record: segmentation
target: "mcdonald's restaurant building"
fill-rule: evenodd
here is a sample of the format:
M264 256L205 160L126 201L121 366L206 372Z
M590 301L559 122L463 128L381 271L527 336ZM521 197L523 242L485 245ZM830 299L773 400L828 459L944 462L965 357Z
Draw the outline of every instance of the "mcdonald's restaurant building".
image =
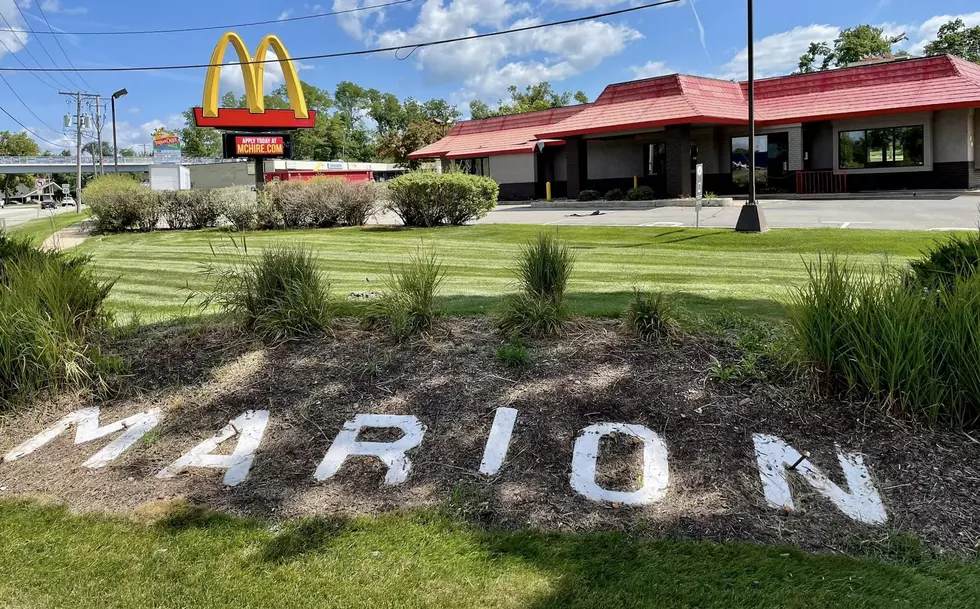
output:
M576 198L582 190L630 189L635 182L652 187L658 198L691 197L695 164L704 164L705 191L731 195L748 191L749 154L756 155L758 191L776 193L825 193L913 189L968 189L980 187L980 66L949 56L919 58L893 58L830 71L765 79L756 82L757 137L753 147L748 138L747 83L677 74L607 86L595 103L460 123L444 138L411 154L412 159L434 159L499 181L501 200L527 200L545 197L545 184L551 182L554 196Z

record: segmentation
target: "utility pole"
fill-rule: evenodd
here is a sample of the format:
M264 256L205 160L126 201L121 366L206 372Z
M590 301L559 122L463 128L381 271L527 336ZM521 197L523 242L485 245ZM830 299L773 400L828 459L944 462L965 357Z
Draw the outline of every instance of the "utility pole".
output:
M76 131L76 211L81 212L82 196L82 131L83 125L82 102L82 98L89 98L98 97L97 95L80 92L81 91L69 92L59 91L59 94L75 98L76 104L76 113L75 117ZM66 118L65 127L70 127L70 114Z
M98 162L99 168L104 176L104 166L103 151L101 133L102 129L101 118L101 95L96 94L95 115L95 124L97 137L98 155Z
M736 232L764 232L769 230L765 216L758 204L756 196L756 148L755 135L756 131L755 116L755 105L754 42L754 23L753 0L747 0L748 36L748 94L749 158L750 162L748 199L741 211L735 228Z

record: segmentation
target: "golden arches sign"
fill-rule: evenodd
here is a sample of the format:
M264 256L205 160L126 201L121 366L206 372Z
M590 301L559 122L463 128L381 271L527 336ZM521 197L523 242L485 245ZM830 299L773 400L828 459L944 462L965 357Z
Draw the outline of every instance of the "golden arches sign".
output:
M283 74L291 107L297 120L309 118L309 113L297 71L282 41L276 35L267 35L261 40L253 58L243 40L236 32L226 32L219 40L214 50L206 78L203 102L203 116L209 118L218 118L220 78L225 52L229 44L234 48L240 62L245 84L245 94L249 112L253 114L265 114L264 93L264 65L270 47L275 52Z

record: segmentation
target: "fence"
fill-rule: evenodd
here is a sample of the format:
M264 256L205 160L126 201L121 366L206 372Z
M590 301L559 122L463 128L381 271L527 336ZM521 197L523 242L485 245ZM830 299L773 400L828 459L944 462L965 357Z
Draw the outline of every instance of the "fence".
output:
M801 171L797 172L796 177L797 194L824 194L847 193L847 173L833 170L822 170L820 171Z

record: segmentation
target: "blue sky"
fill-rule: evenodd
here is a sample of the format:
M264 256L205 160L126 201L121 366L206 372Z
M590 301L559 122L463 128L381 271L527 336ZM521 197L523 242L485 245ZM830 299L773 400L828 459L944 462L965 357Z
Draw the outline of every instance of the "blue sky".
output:
M729 0L688 1L607 20L421 50L403 61L384 55L302 62L301 78L331 91L342 79L415 99L446 98L464 108L472 98L495 102L510 84L525 85L548 79L557 89L583 90L594 99L608 83L675 72L730 78L745 76L745 4ZM294 57L438 39L572 17L642 3L638 0L414 0L411 4L360 13L237 29L252 49L266 32L278 34ZM0 31L0 67L37 66L69 66L53 36L32 34L29 30L48 31L41 11L56 31L114 31L205 26L291 17L388 2L392 0L233 0L151 2L146 0L0 0L0 13L17 32ZM915 54L945 21L960 15L970 24L980 24L976 0L822 0L818 2L756 0L757 66L762 76L789 73L810 40L833 40L839 28L867 22L910 35L905 47ZM93 89L107 95L124 86L131 93L117 105L120 145L146 144L156 126L181 127L180 112L201 102L204 70L172 72L82 73ZM61 44L75 67L140 66L207 62L221 31L135 36L59 36ZM68 142L59 128L68 105L55 88L79 87L81 78L74 74L35 77L26 73L5 73L8 82L23 100L23 104L0 82L0 106L38 134L64 147ZM222 75L223 90L242 90L240 71L226 68ZM0 114L0 129L21 130L9 117ZM270 68L266 86L281 83L281 74ZM57 151L59 146L42 142L42 146Z

